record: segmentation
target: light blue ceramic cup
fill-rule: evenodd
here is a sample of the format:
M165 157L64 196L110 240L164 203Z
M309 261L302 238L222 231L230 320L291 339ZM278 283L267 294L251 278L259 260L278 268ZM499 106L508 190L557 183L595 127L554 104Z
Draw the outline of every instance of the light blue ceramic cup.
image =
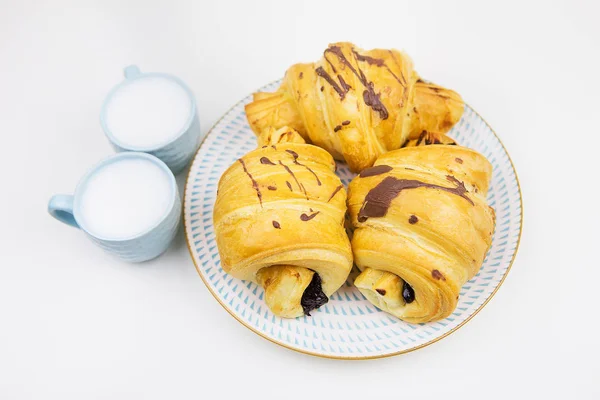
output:
M48 208L49 213L58 220L68 225L81 229L89 238L103 249L125 261L132 262L141 262L155 258L167 250L176 234L181 218L181 203L175 177L166 164L154 156L137 152L125 152L108 157L97 164L82 177L77 186L74 195L65 195L61 194L53 196L49 201ZM172 195L170 204L167 210L156 225L146 231L131 237L126 237L117 239L98 236L89 231L85 225L85 221L82 217L79 202L89 179L98 171L106 166L123 159L141 159L150 161L165 171L169 177Z
M100 120L101 125L106 135L114 149L118 152L129 151L135 151L148 153L157 157L167 164L174 174L178 174L190 163L196 152L201 142L202 138L195 97L192 92L184 82L177 77L161 73L142 73L137 66L131 65L124 69L125 80L112 89L106 98L101 109ZM124 143L114 136L108 126L106 118L107 108L113 96L119 91L136 80L158 77L172 81L182 87L189 96L192 104L190 115L187 122L182 130L175 136L166 142L153 147L134 146Z

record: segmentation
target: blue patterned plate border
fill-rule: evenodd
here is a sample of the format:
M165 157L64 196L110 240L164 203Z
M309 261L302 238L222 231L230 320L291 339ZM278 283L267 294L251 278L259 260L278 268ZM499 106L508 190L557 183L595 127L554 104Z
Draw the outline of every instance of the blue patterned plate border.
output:
M487 304L500 287L512 266L519 246L523 221L521 191L514 165L500 139L480 115L467 105L463 117L449 134L463 145L473 148L486 156L493 165L493 176L487 200L496 211L496 227L491 248L479 273L462 288L459 303L454 313L445 320L424 324L410 324L399 320L375 308L352 286L353 274L339 291L331 296L330 301L311 316L291 320L275 317L264 304L262 288L251 282L240 281L227 275L221 267L212 224L212 215L218 181L225 169L243 155L256 147L255 137L247 123L243 106L252 100L249 95L235 105L211 128L194 159L186 183L184 199L184 220L187 245L198 273L213 296L238 321L259 335L277 344L306 354L337 359L372 359L407 353L429 345L447 336L465 324ZM346 186L354 176L343 163L338 163L338 174ZM280 80L262 87L260 91L273 91L279 86Z

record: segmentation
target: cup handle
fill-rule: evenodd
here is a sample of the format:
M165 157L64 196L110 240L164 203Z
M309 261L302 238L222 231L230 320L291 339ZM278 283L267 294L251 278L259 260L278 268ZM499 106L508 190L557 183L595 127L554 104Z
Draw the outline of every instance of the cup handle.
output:
M73 227L80 228L76 221L74 217L73 210L73 199L74 199L72 195L54 195L50 200L48 204L48 211L53 217L62 222Z
M140 69L135 65L131 65L124 68L124 75L126 79L132 79L140 75L141 73Z

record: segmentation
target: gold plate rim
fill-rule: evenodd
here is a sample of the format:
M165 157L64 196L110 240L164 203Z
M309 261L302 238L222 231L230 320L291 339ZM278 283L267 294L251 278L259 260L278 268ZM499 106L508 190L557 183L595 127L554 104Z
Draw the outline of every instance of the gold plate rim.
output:
M211 294L224 309L241 324L248 329L263 338L275 344L296 352L308 355L327 359L344 360L352 361L355 360L365 360L386 358L409 353L423 348L433 344L445 338L465 325L487 305L497 292L504 282L512 267L519 249L523 230L523 217L524 213L521 187L516 168L505 145L488 122L474 109L468 103L464 103L487 125L499 142L507 155L515 176L519 193L520 208L521 210L518 241L513 255L509 265L501 280L496 287L488 297L474 312L458 325L442 335L418 346L408 349L387 354L377 355L352 357L348 356L335 356L302 350L277 341L265 335L239 318L221 301L205 279L200 271L193 252L188 235L188 223L185 211L185 205L187 202L188 190L188 183L192 172L191 168L185 180L183 206L184 232L187 247L195 267L196 271ZM192 161L192 166L195 161L206 139L219 124L234 108L243 103L247 96L246 96L232 106L214 123L201 142ZM262 87L271 85L281 80L279 79L271 82Z

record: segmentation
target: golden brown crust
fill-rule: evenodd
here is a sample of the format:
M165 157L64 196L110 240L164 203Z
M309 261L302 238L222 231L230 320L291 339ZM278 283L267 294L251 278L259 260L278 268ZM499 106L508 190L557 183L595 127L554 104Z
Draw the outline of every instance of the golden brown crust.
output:
M271 145L275 145L285 143L297 143L302 144L306 143L305 141L299 133L293 129L286 126L278 129L271 127L267 128L260 133L257 138L257 142L259 147Z
M236 278L257 282L265 288L267 304L275 314L285 317L296 317L303 314L300 300L314 270L321 278L323 291L328 297L345 282L352 265L352 252L343 226L346 207L346 192L335 172L335 162L329 153L315 146L293 142L299 137L286 134L287 127L281 132L271 132L268 140L284 140L275 145L265 145L247 154L231 166L221 177L213 217L216 236L223 270Z
M283 265L276 265L278 266L265 267L259 270L256 275L257 281L264 289L264 298L267 305L276 315L286 318L295 318L304 315L301 300L304 292L310 283L315 272L306 268Z
M409 138L414 139L418 137L422 131L429 131L443 133L447 132L461 119L464 109L464 103L461 97L455 92L432 83L423 81L419 79L415 85L415 93L413 107L413 114L410 129Z
M387 153L379 158L373 167L382 173L370 175L368 170L351 182L348 197L349 213L354 229L352 244L356 265L364 272L354 283L375 305L409 322L426 322L447 317L455 309L461 286L477 273L491 244L495 221L494 210L486 204L486 196L492 171L491 164L480 154L465 147L434 144L425 146L411 146ZM408 303L398 298L405 281L414 289L415 301ZM374 189L388 185L382 198L373 197ZM374 210L380 214L383 208L384 215L374 216Z
M440 133L422 130L417 136L406 141L403 147L407 147L426 146L435 144L454 145L458 145L458 143L450 137Z
M280 89L279 91L272 93L262 92L254 93L253 97L253 101L245 106L248 121L254 132L258 135L268 128L280 128L286 126L297 131L305 138L307 138L304 126L296 108L289 95Z
M349 43L334 43L326 49L322 58L315 63L293 65L288 70L278 92L255 94L254 101L246 106L246 112L250 126L258 136L267 127L279 128L286 125L298 131L306 141L326 149L337 159L345 160L353 171L359 171L372 165L376 158L385 152L399 148L409 137L424 130L429 130L443 133L459 120L463 110L462 100L455 92L421 81L413 68L412 62L408 56L396 50L377 49L366 51L358 48Z

